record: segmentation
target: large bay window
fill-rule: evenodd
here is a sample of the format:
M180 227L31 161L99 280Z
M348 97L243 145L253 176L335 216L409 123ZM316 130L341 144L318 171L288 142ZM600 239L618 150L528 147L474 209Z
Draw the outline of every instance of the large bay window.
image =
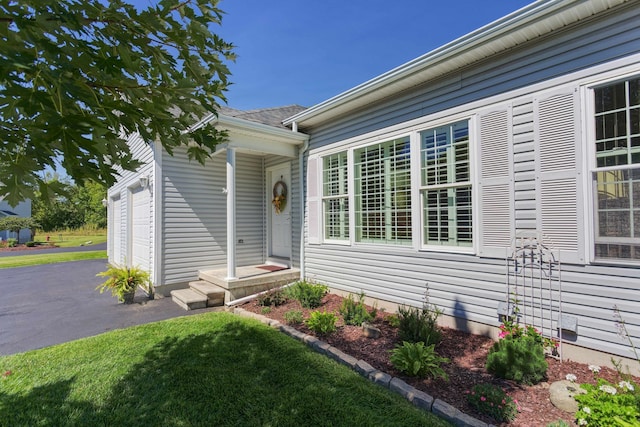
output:
M640 261L640 78L635 78L594 89L595 111L595 169L593 174L595 198L595 259L628 260Z
M322 196L323 240L329 242L343 241L347 242L421 246L425 248L442 249L472 246L472 193L470 157L469 120L463 120L446 125L412 133L407 136L354 148L322 157ZM412 219L421 217L422 233L414 236Z
M347 152L342 152L324 157L323 162L323 189L322 193L323 203L324 231L324 238L327 240L349 240L349 224L348 185Z
M411 189L410 144L409 137L406 137L368 146L355 150L354 155L355 199L355 237L358 242L388 243L397 244L411 244L412 239L411 228Z
M472 202L469 154L469 127L467 121L461 121L453 124L426 130L420 133L421 141L420 155L421 161L421 187L423 226L423 240L426 245L467 247L472 245Z

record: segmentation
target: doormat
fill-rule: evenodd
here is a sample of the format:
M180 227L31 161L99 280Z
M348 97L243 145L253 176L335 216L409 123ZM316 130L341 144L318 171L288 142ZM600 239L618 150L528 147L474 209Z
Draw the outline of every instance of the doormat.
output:
M256 267L262 269L269 271L270 272L272 272L279 271L288 269L288 267L279 266L275 265L263 265L261 266Z

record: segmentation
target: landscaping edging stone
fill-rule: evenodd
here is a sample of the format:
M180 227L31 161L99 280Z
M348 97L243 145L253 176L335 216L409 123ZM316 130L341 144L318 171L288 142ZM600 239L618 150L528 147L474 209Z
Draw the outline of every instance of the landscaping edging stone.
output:
M241 316L253 318L302 342L317 352L323 354L340 363L349 367L371 381L401 395L415 406L446 420L458 427L496 427L483 422L464 413L440 399L435 399L430 395L411 386L404 381L374 368L365 361L357 359L313 336L305 334L290 326L286 325L262 315L245 310L235 306L233 313Z

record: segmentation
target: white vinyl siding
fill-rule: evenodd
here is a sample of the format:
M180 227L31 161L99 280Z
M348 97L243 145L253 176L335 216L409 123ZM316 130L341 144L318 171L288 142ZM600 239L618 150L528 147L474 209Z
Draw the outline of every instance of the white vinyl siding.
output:
M411 219L411 174L410 147L409 136L382 143L368 146L355 150L354 158L355 180L355 237L357 242L403 244L411 244L412 240Z
M467 120L427 130L420 132L421 146L420 150L421 168L421 189L423 220L423 242L428 246L472 246L472 192L469 149L469 124Z
M443 310L445 316L456 316L454 324L463 329L470 322L498 326L496 307L506 298L504 259L516 234L553 234L565 247L561 249L563 314L578 319L578 332L572 344L628 357L630 347L617 336L613 323L612 306L618 306L634 340L640 340L639 292L640 270L636 264L616 265L588 262L585 238L593 245L593 239L585 229L585 212L593 207L582 199L593 190L584 187L592 177L583 174L595 172L595 139L587 137L595 117L577 109L566 125L553 119L556 112L566 118L571 108L593 103L593 96L577 100L575 89L593 86L620 76L635 76L640 68L640 10L634 2L593 17L577 26L571 25L542 39L523 43L507 52L479 59L478 63L445 75L433 71L433 77L371 105L349 111L343 110L338 118L312 126L309 152L315 156L359 148L362 144L378 142L470 116L475 203L474 242L477 254L449 251L423 250L419 246L383 245L306 245L305 276L345 292L364 292L368 297L421 307L427 283L431 301ZM542 214L542 203L564 202L560 191L572 192L570 209L546 207ZM574 157L563 171L559 159L554 159L554 149L566 160L570 149ZM579 239L561 241L564 232ZM554 166L542 167L542 158L551 161ZM590 157L582 155L585 148L594 151ZM583 161L587 159L594 162L590 170ZM573 183L567 176L574 172L577 182ZM419 183L419 173L414 169L415 184ZM562 221L570 223L566 230L562 230Z
M347 152L346 151L323 157L323 198L322 203L323 207L324 235L324 240L349 240L349 234L348 174Z
M595 217L595 260L640 261L640 78L637 77L593 89L595 140L595 170L593 174L594 183Z

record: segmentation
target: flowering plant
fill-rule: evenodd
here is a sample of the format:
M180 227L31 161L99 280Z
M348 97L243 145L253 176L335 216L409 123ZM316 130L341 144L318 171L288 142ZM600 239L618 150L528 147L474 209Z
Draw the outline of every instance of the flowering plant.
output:
M499 328L501 332L498 335L500 339L509 338L515 339L525 336L533 337L534 341L540 344L545 348L550 348L554 349L558 347L559 343L556 340L549 338L543 336L538 329L531 325L522 326L510 320L506 320L501 324Z
M576 414L577 424L583 426L608 426L612 425L627 426L640 426L640 394L637 390L636 384L629 378L618 382L617 386L605 380L597 377L601 370L600 366L594 365L587 366L597 381L597 385L589 384L581 384L581 388L587 391L587 394L573 396L579 405L579 410ZM575 381L575 375L569 374L565 378Z
M610 426L614 425L627 426L640 426L640 396L634 383L629 381L620 381L616 386L603 379L598 379L597 385L585 384L580 385L588 393L574 396L579 405L579 410L576 414L577 425L600 426Z
M516 400L507 395L501 388L491 384L478 384L471 390L466 392L468 403L481 413L488 415L498 421L510 421L516 418L519 408Z

